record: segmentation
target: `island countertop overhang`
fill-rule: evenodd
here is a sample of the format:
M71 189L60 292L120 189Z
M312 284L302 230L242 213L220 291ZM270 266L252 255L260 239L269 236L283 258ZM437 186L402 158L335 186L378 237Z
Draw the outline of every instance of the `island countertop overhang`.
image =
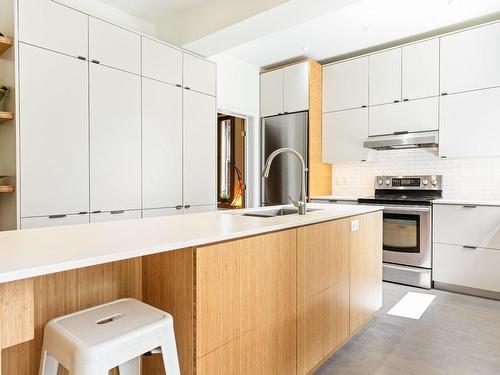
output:
M220 211L216 212L102 223L13 231L0 233L0 283L4 283L59 272L155 254L168 251L211 244L246 237L355 216L382 210L382 206L310 204L309 207L319 209L304 216L296 215L269 218L247 217L240 214L264 209L249 209L234 211ZM278 206L263 208L272 209Z

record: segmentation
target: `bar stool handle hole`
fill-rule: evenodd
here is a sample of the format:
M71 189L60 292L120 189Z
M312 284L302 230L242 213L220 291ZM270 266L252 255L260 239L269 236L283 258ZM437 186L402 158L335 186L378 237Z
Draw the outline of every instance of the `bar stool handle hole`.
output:
M126 315L122 313L118 313L106 318L96 321L96 324L99 325L104 325L120 319L124 317Z

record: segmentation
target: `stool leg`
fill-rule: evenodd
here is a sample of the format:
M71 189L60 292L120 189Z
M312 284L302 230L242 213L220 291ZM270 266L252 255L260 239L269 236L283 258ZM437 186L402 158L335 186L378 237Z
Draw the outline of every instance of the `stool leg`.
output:
M160 338L161 344L161 348L164 365L165 370L167 375L180 375L180 371L174 330L173 323L171 323L171 328Z
M53 357L45 350L43 350L39 373L41 375L57 375L57 373L59 365L58 361Z
M140 362L141 357L137 357L137 358L131 360L121 365L119 365L119 374L122 375L140 375L141 373L141 360Z

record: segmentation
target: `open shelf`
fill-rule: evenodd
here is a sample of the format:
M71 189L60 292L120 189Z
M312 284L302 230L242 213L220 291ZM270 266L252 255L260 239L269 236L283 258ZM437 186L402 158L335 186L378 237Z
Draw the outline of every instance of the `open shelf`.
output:
M0 112L0 123L1 123L15 119L14 118L14 114L10 112Z
M15 186L4 186L0 185L0 193L11 193L15 192Z
M11 38L5 37L1 37L0 35L0 55L1 55L13 45L13 41Z

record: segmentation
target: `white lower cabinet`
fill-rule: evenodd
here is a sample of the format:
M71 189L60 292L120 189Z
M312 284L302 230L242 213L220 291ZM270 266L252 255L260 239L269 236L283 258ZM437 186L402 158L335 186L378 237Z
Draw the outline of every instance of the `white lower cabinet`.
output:
M369 108L369 136L387 135L402 132L417 132L438 130L439 126L439 97L429 98L375 106Z
M473 246L500 250L500 207L492 206L462 205L456 205L438 204L434 206L433 212L435 225L434 230L434 241L440 243Z
M140 219L142 215L141 214L141 210L131 210L129 211L119 210L117 211L93 213L90 214L90 223L107 222L112 221L116 221L134 219Z
M184 205L195 206L212 205L216 205L216 101L215 97L187 90L184 90L184 115L183 138L184 156L183 161L184 189Z
M141 77L111 68L90 63L90 211L107 211L141 209Z
M329 163L351 161L359 161L367 159L367 149L363 148L363 143L368 136L368 108L357 109L333 112L323 114L322 154L322 159L324 163Z
M441 97L440 110L440 116L439 153L441 157L454 158L487 157L500 156L500 148L498 144L500 137L500 128L499 124L500 114L500 88L494 88L443 96Z
M434 249L433 280L437 282L490 291L500 292L500 251L481 248L471 249L460 246L447 244L438 244L434 243Z
M142 157L143 209L163 207L174 207L182 204L182 161L183 157L182 142L182 130L183 126L182 119L182 88L149 79L143 78L142 89L143 102L142 117ZM187 152L196 151L187 148Z
M19 117L20 181L20 217L32 217L59 214L73 214L89 211L88 201L89 191L88 110L88 62L21 43L19 43L19 63L21 113Z
M142 217L145 218L161 217L166 216L174 216L183 214L183 208L184 207L180 206L177 208L164 208L150 209L146 209L142 210Z
M21 218L20 229L31 229L38 228L59 226L81 224L89 224L89 214L65 215L59 215L40 217L25 218Z

